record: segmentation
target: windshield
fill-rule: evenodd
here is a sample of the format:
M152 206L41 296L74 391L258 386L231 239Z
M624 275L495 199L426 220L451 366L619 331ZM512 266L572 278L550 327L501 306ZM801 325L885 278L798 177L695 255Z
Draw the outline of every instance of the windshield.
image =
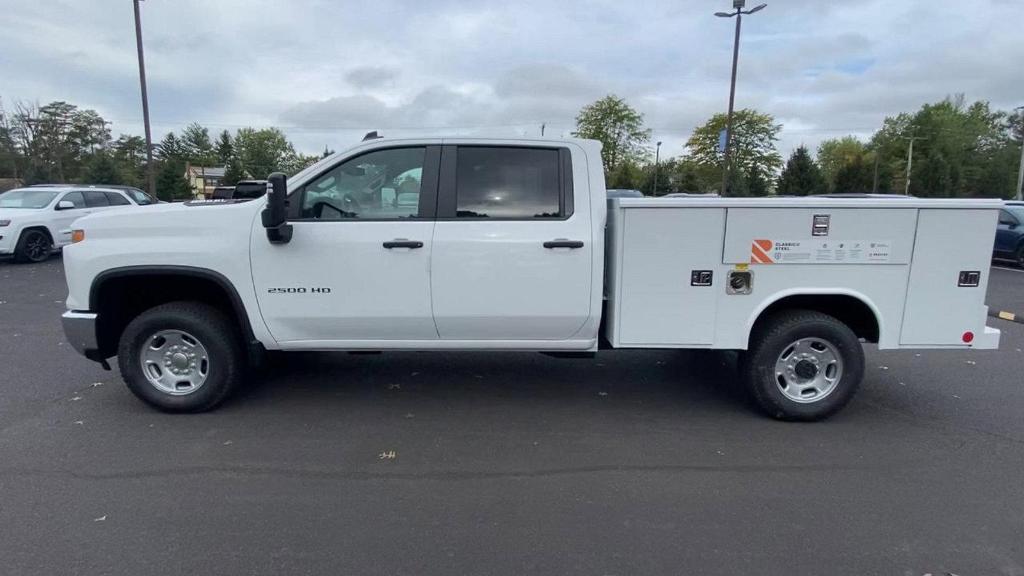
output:
M0 208L31 209L42 209L49 205L59 192L42 190L12 190L0 195Z

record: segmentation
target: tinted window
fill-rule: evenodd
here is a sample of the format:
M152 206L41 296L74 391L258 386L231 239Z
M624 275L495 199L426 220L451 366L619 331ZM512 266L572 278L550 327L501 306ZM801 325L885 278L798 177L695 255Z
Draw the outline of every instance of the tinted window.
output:
M85 208L86 206L85 200L81 192L70 192L63 197L60 201L68 201L73 203L76 208Z
M129 189L128 192L136 202L139 205L147 205L157 203L154 199L143 191L135 189Z
M457 156L456 217L476 218L481 217L527 219L560 217L559 150L547 149L485 147L459 147Z
M110 205L104 192L94 191L87 191L83 193L87 207L105 207Z
M327 220L356 219L398 219L418 216L425 147L389 149L371 152L344 162L321 176L305 187L302 205L302 217Z
M130 205L130 203L125 197L120 194L112 192L106 192L105 194L110 205L113 206Z

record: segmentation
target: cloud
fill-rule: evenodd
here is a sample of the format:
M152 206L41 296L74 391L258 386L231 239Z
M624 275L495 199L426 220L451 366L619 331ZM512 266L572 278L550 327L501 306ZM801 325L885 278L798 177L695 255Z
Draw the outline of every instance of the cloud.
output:
M642 3L553 1L380 0L366 9L354 10L352 3L321 0L180 0L141 4L155 135L199 121L216 130L279 124L304 152L343 147L369 129L416 133L482 131L537 133L544 122L550 134L568 134L580 107L610 92L621 96L642 112L665 154L678 154L693 128L727 106L733 23L711 14L729 5L728 0L646 0ZM802 142L814 148L822 139L851 133L870 134L886 117L959 92L1004 109L1021 104L1023 36L1024 3L1017 0L849 0L842 2L786 0L744 20L736 105L773 113L785 126L779 148L784 155ZM4 100L65 100L96 109L114 123L114 132L142 132L131 4L114 6L107 0L6 0L4 49L0 53Z

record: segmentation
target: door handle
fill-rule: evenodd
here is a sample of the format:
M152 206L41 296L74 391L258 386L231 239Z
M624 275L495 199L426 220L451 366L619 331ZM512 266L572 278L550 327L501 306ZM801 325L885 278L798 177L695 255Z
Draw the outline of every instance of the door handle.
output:
M422 248L424 244L422 241L416 241L398 238L391 241L385 241L382 246L386 249L404 248L415 249Z
M549 241L543 243L544 248L550 249L561 248L578 249L584 247L584 242L582 241L563 239L557 239Z

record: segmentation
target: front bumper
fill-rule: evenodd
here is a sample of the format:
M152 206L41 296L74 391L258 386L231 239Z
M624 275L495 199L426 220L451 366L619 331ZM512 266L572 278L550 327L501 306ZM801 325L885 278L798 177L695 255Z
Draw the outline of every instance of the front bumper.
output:
M67 311L62 316L62 323L66 338L74 349L88 358L99 362L103 360L100 356L97 334L97 320L98 316L96 313L75 311Z

